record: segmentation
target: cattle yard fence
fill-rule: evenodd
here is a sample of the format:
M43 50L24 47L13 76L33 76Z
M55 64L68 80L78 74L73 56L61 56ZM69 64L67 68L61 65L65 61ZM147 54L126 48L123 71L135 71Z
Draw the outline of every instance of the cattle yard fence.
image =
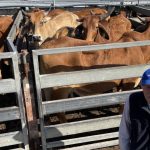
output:
M12 59L13 66L14 72L14 79L1 79L0 82L0 92L1 94L16 93L17 96L18 106L5 107L1 108L0 109L0 122L2 122L11 121L15 123L15 120L21 119L21 125L22 129L17 131L9 132L1 134L0 135L0 148L8 146L10 146L24 143L24 149L27 150L29 149L28 138L28 131L26 121L25 111L24 106L23 97L21 88L20 75L18 65L18 56L16 52L5 52L7 53L0 54L0 59L5 59L7 58ZM13 100L10 96L9 98L11 102Z
M35 91L34 90L32 69L29 67L31 67L29 63L29 55L26 48L22 47L22 44L27 41L23 41L24 39L24 37L21 38L19 34L17 38L16 32L17 34L19 30L21 34L21 32L23 31L21 23L23 22L23 15L21 11L18 11L18 13L13 24L11 29L7 37L7 43L9 47L10 47L12 51L18 52L19 60L19 65L21 69L21 82L24 99L25 109L26 110L27 126L29 130L29 135L30 141L29 139L30 148L31 146L33 150L34 149L37 147L38 147L38 136L39 138L38 131L38 126L36 113L35 98L35 94L34 96Z
M150 45L150 41L143 41L124 43L105 44L101 45L86 46L67 48L61 48L45 50L33 50L33 58L34 70L31 69L24 50L23 53L18 53L17 50L18 49L17 45L19 41L15 41L17 32L20 28L20 24L23 18L21 11L19 12L7 38L8 45L11 52L5 53L0 55L0 59L7 58L11 58L13 63L14 73L14 79L6 79L0 80L0 93L9 93L16 92L18 99L18 107L6 108L0 108L0 117L1 121L21 119L22 131L18 131L11 133L0 134L0 143L2 143L2 147L24 143L25 149L29 149L28 134L31 142L33 138L36 146L38 145L35 149L39 148L38 137L38 131L42 140L41 146L43 150L57 148L70 150L94 149L118 145L118 130L108 131L108 129L118 128L119 126L121 115L118 115L86 120L72 122L47 126L44 123L44 116L61 112L66 112L105 106L115 105L124 103L131 93L142 91L140 90L136 90L121 92L80 97L65 99L54 101L42 101L42 89L58 86L62 86L76 84L80 84L98 82L125 78L140 77L144 70L150 67L150 64L131 66L116 67L110 68L96 69L55 74L44 74L40 75L39 70L39 64L38 57L42 55L50 54L56 54L69 52L88 51L94 51L102 49L108 50L112 48L118 48ZM5 1L0 1L0 6L5 7L6 5L11 7L21 5L26 6L42 6L37 0L31 1L10 1ZM18 67L18 64L23 66L25 74L24 78L22 78L21 73ZM55 6L62 6L62 1L52 2L55 2ZM47 1L42 1L43 7L47 7ZM26 121L23 99L25 103L25 109L27 117L27 124ZM36 108L40 116L38 118L35 112ZM96 130L101 134L93 134ZM35 104L36 100L38 103L38 109ZM102 133L100 132L103 130L109 132ZM35 75L35 79L33 77L32 70ZM40 124L40 130L38 130L38 124ZM75 138L74 135L80 135ZM34 79L35 81L36 85L34 86ZM36 87L36 92L33 90Z
M33 50L33 59L35 76L38 102L39 117L41 129L42 144L43 150L50 148L67 149L75 150L80 149L92 149L105 147L110 146L118 145L118 132L114 132L95 135L89 135L76 138L73 137L73 135L86 133L89 132L110 129L119 127L120 119L120 115L105 117L100 118L74 122L67 123L56 125L44 126L44 117L47 115L57 113L77 110L90 108L95 107L107 106L112 105L123 103L129 96L133 92L136 90L125 92L121 92L92 96L88 96L75 98L58 100L48 101L42 101L42 96L41 89L62 86L66 86L76 84L81 84L113 80L118 79L122 79L136 77L140 77L144 70L150 67L150 64L130 66L115 67L111 68L96 69L80 71L68 72L64 73L48 74L44 74L40 75L39 69L39 65L38 56L45 55L50 54L48 55L57 54L71 52L85 51L89 51L104 50L102 49L108 50L112 48L118 48L139 46L143 46L150 45L150 40L147 41L132 42L122 43L106 44L89 46L82 46L67 48L44 49L38 50ZM47 142L49 139L64 137L67 136L70 138L58 140ZM89 144L89 143L94 141L96 143ZM63 148L66 146L67 148ZM70 146L71 148L67 147Z
M8 42L8 48L9 52L5 52L0 54L0 60L6 60L6 59L11 61L11 65L13 74L13 77L8 78L0 80L0 93L2 98L1 99L1 105L3 102L4 106L5 107L1 106L0 111L0 121L2 124L6 124L6 131L2 132L0 135L0 149L3 148L7 147L8 150L10 145L15 147L12 149L19 150L29 150L29 145L28 130L26 120L25 110L23 97L21 84L21 80L19 66L19 57L17 52L13 46L13 44ZM3 9L5 10L0 10L0 15L14 15L18 10L19 9L13 10L8 11L10 10ZM16 101L16 105L10 105L9 106L8 101L3 100L3 97L7 96L8 95L9 102ZM11 128L11 130L7 130L7 124L15 124ZM18 119L21 125L16 129L17 124L20 124L16 122ZM11 94L14 93L15 97L7 94Z

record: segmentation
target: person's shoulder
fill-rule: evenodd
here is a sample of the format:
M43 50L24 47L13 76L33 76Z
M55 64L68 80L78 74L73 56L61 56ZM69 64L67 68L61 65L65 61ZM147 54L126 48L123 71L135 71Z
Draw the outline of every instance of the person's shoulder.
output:
M130 95L130 99L139 99L144 97L144 95L142 91L140 92L135 92Z
M134 108L136 104L136 106L140 105L145 102L144 94L142 90L141 92L136 92L131 94L129 98L129 103L131 107L133 106Z

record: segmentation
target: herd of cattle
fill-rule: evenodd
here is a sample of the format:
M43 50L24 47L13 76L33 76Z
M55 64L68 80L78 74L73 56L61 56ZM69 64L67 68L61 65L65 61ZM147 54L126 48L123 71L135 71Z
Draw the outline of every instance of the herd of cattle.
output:
M142 22L142 26L138 28L137 32L135 28L134 30L131 21L127 17L125 11L120 11L120 13L116 15L112 15L115 10L115 6L107 10L100 8L89 8L83 9L79 11L70 11L62 9L56 9L49 11L38 9L34 9L29 12L22 11L26 21L23 30L23 34L31 35L37 49L45 49L65 47L69 47L91 45L119 42L130 42L137 41L150 40L150 17L143 17L145 18L138 17L141 22ZM44 55L40 57L40 74L46 74L71 71L83 70L117 66L124 66L128 65L145 64L150 61L150 46L145 46L141 47L137 46L138 47L125 48L113 49L88 52L65 53L54 55ZM54 88L50 95L50 90L45 90L45 94L46 100L53 100L57 99L66 98L73 93L80 96L95 94L100 93L104 93L116 88L116 90L128 90L132 89L137 85L139 80L136 78L134 79L125 79L112 81L104 83L97 83L64 87L58 88ZM2 53L4 50L3 46L3 42L13 21L12 17L6 16L0 18L0 29L1 47L0 49ZM145 30L140 31L144 26Z

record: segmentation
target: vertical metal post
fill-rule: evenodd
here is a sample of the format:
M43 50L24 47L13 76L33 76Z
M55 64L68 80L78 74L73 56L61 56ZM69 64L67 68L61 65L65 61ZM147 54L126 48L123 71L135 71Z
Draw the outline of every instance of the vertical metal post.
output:
M14 52L13 58L12 59L14 71L14 75L16 86L17 95L19 107L20 112L21 122L22 127L23 137L25 148L25 150L29 150L29 146L28 142L29 144L28 136L28 132L26 119L24 105L21 85L21 81L18 64L18 59L17 52Z
M120 5L123 6L124 4L124 0L120 0Z
M39 145L38 137L39 139L38 128L37 118L36 111L35 98L33 86L33 78L31 74L30 67L29 63L31 63L31 61L28 62L27 58L28 54L26 50L22 50L21 56L23 63L22 61L24 75L25 75L22 80L23 84L23 88L25 103L27 118L28 127L30 144L30 148L34 150L34 149L38 150L39 149L38 145Z
M36 83L37 99L38 103L39 117L40 126L41 132L42 146L43 150L46 150L46 140L44 126L44 118L42 104L42 95L41 91L40 76L39 67L38 54L37 56L36 51L32 51L33 53L33 58L34 62L33 60L34 65L35 79Z

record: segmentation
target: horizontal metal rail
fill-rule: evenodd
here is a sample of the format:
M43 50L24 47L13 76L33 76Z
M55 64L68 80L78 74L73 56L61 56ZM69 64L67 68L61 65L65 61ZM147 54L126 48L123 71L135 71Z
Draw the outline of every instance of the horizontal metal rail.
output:
M148 16L150 16L150 6L149 8L140 6L132 6L131 8L138 13Z
M100 142L92 144L87 144L80 146L78 146L70 148L65 148L63 149L63 148L59 150L85 150L85 149L88 150L101 148L114 146L117 145L118 145L119 141L118 143L118 138L117 140L105 141L107 142L103 141L105 142Z
M50 0L46 0L40 1L42 0L36 1L37 0L34 1L30 0L32 1L28 0L13 0L15 1L7 0L1 0L0 3L0 7L3 7L1 8L6 7L51 7L49 6L53 5L53 1L52 0L48 1Z
M4 53L0 53L0 59L11 58L15 56L13 55L17 55L12 52L6 52Z
M0 108L0 122L4 121L8 121L13 120L20 119L20 115L19 108L15 106L11 107L6 107L8 108L4 107L6 108Z
M121 116L119 115L117 116L107 117L95 119L86 120L84 121L80 121L71 123L59 124L61 125L47 126L45 129L46 137L49 138L65 136L82 133L93 131L104 130L104 129L115 128L119 126ZM97 135L87 136L79 138L71 138L66 140L62 140L54 142L50 142L47 144L47 148L55 147L60 146L64 146L72 144L80 144L82 141L82 145L84 143L95 141L94 142L102 140L105 140L104 142L97 142L99 143L97 148L106 147L111 146L118 145L118 140L111 140L111 139L119 137L117 132L111 133L101 134ZM106 141L106 138L108 140L110 139L110 141ZM83 147L87 145L86 143L82 148ZM78 146L74 148L78 148ZM90 148L87 149L91 149L91 146ZM107 145L104 144L108 143L107 144Z
M140 41L130 42L116 43L104 44L83 46L69 47L61 48L47 49L43 49L33 50L33 55L41 55L54 54L67 53L76 52L83 51L81 52L90 51L106 50L109 50L115 48L115 49L120 48L136 47L139 46L149 46L150 44L150 40L146 40L144 41Z
M121 115L117 115L117 116L106 117L94 119L92 119L81 121L70 123L59 124L57 125L46 126L45 129L46 138L51 138L64 136L76 134L88 132L93 131L102 130L112 128L118 127L120 123Z
M0 147L9 146L19 144L21 144L23 140L22 137L23 139L22 133L19 131L15 131L17 132L12 132L8 133L0 134Z
M98 0L100 1L96 0L86 0L82 1L78 0L73 1L69 0L61 0L57 1L57 0L53 2L53 5L56 7L75 6L79 6L94 5L98 5L102 6L107 5L113 5L117 6L118 4L118 6L123 5L142 5L148 4L150 3L146 0L145 1L139 0L141 1L135 0L119 0L121 1L115 0Z
M119 79L124 79L128 78L137 77L141 76L144 71L145 70L149 68L150 68L150 64L145 64L147 65L135 65L116 67L112 67L96 69L92 69L88 70L80 71L69 72L52 74L46 75L40 75L41 88L53 87L58 86L66 86L76 84L82 84L99 82L112 80Z
M17 7L13 8L14 7L9 8L5 8L0 6L0 15L6 15L4 16L8 15L12 16L13 15L18 12L18 10L21 8L15 8Z
M90 142L94 142L102 140L109 140L113 138L118 138L118 132L112 132L114 133L109 133L98 135L89 136L76 138L71 139L63 140L52 142L48 142L47 144L47 148L59 147L64 146L76 144L78 143L78 144Z
M42 102L43 106L43 111L44 115L60 112L70 111L84 109L97 107L106 106L114 105L124 103L126 99L128 99L130 95L131 94L135 92L139 92L142 90L133 90L129 91L119 92L114 93L102 94L91 96L87 96L75 98L65 99L54 101L48 101Z
M82 1L78 0L42 0L44 1L36 0L13 0L15 1L7 0L1 0L0 2L0 6L3 7L34 7L34 6L39 7L64 7L75 6L79 6L96 5L146 5L150 4L150 2L147 0L119 0L121 1L115 0L86 0Z
M16 92L15 81L14 79L2 79L4 80L0 80L0 85L4 85L2 86L0 86L0 93L2 94L7 93L11 93Z

